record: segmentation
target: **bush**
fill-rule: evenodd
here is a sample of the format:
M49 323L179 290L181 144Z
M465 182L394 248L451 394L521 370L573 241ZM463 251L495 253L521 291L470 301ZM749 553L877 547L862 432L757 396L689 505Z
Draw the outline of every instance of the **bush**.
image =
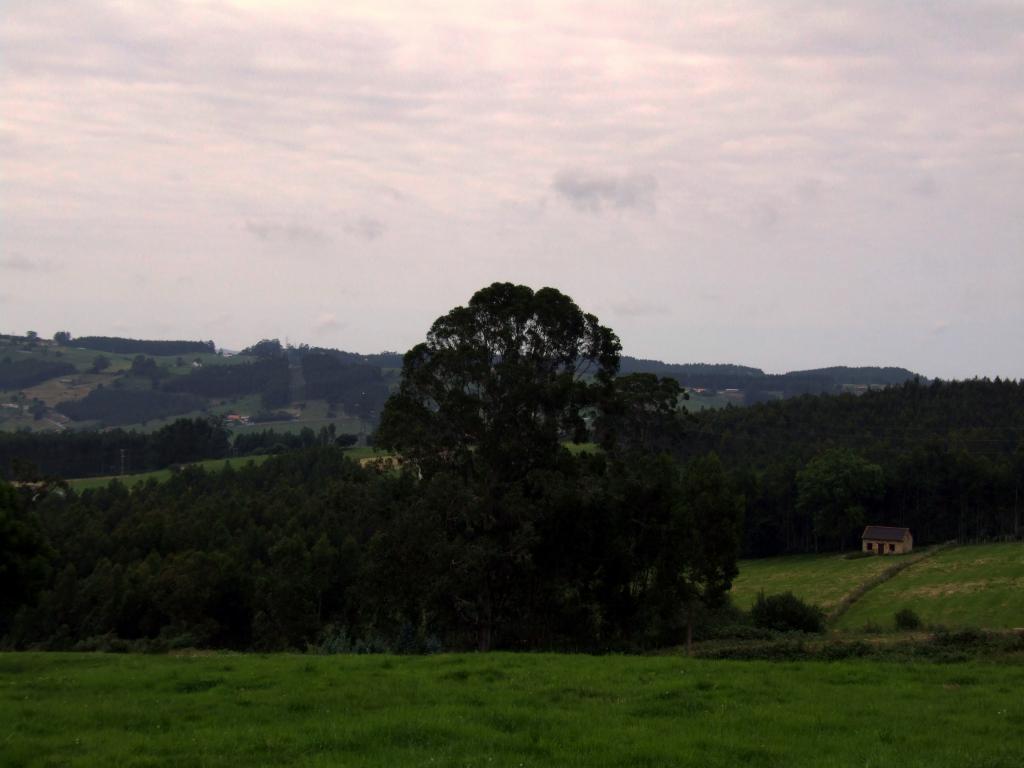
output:
M934 632L933 642L938 645L960 647L969 647L986 644L991 638L990 633L971 627L951 631L941 627Z
M790 592L766 597L762 591L751 609L751 619L756 627L783 632L794 631L813 633L822 633L825 629L824 613L819 607L806 603Z
M721 646L701 650L699 654L702 658L729 660L793 661L809 658L813 656L803 641L797 638L785 638L771 642L751 644L747 643Z
M909 608L903 608L896 612L894 617L895 625L898 630L914 630L919 629L922 625L922 621L916 612Z
M320 641L318 645L309 647L308 652L320 655L356 655L392 653L396 650L389 643L379 636L373 635L365 639L353 637L346 627L338 627L328 624L320 634Z
M695 632L695 637L700 640L769 640L776 636L771 630L738 623L724 624L697 628L701 631Z

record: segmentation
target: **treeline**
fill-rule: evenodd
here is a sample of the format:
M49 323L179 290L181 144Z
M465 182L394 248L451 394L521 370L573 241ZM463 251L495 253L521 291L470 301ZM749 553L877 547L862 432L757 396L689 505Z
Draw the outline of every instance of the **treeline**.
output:
M764 370L757 368L735 364L685 363L666 363L660 360L639 358L623 355L621 359L619 373L625 375L636 373L651 373L676 379L686 386L690 377L715 377L722 382L735 382L754 376L765 376Z
M9 357L4 357L0 362L0 390L16 390L30 387L52 378L74 374L76 370L72 364L66 362L43 360L36 358L30 358L16 361L12 361Z
M264 407L270 408L283 406L289 402L290 373L287 360L281 357L264 359L255 362L224 365L212 365L194 369L186 375L172 378L163 384L163 390L171 392L184 392L211 398L219 398L253 394L261 394Z
M117 474L121 471L123 454L125 471L140 472L164 468L174 464L228 456L230 451L229 432L217 419L182 419L151 433L120 430L52 433L0 432L0 478L24 480L34 480L37 476L71 478Z
M384 381L379 367L360 363L347 363L343 357L325 353L308 353L301 357L302 372L306 387L306 397L314 399L326 399L330 405L339 405L350 415L367 418L380 413L388 396L388 388Z
M832 367L805 370L788 374L820 375L827 376L843 384L856 385L890 386L899 385L919 377L916 373L904 368L888 366L884 367L870 366L864 367L834 366Z
M976 379L961 381L923 383L915 379L896 387L872 391L859 396L847 394L827 397L810 396L740 408L706 410L688 417L678 449L681 456L699 455L714 449L727 463L760 469L785 457L804 462L828 448L845 447L876 461L887 461L935 441L980 454L1006 456L1014 452L1024 431L1024 381Z
M425 643L452 649L475 647L486 623L493 648L634 648L680 641L679 585L667 577L674 562L691 556L694 541L684 536L691 525L702 525L709 498L730 496L723 471L715 462L698 462L683 476L669 461L615 461L602 456L572 457L566 450L544 475L511 483L487 510L453 477L441 474L427 481L364 470L335 448L315 448L213 475L189 467L164 484L151 483L129 491L117 484L77 496L49 493L30 513L22 503L18 516L32 518L46 554L45 570L0 620L0 631L14 647L91 648L102 636L189 646L272 650L354 640L407 651ZM524 521L529 536L506 542L500 520ZM718 520L708 538L737 537L736 521ZM484 590L491 601L484 605L469 597ZM490 517L491 529L477 527Z
M836 394L843 390L844 385L883 386L898 385L915 378L916 374L906 369L891 367L848 367L842 366L790 372L783 374L766 374L762 369L730 364L670 364L657 360L638 359L624 356L619 374L650 373L674 379L684 387L720 390L735 389L745 392L745 403L755 403L777 398L780 393L785 398L808 394Z
M55 409L72 420L79 421L97 420L108 426L135 424L157 419L205 410L208 402L203 398L192 394L168 392L159 390L106 387L101 386L89 393L86 397L57 404Z
M893 388L856 395L805 397L742 408L703 411L687 418L673 439L673 452L682 460L714 450L729 468L746 495L744 553L751 557L854 545L863 523L910 526L918 544L1024 535L1024 382L979 380L923 383L915 380ZM865 495L850 495L846 508L829 520L814 517L827 503L801 503L801 480L808 481L808 469L822 456L836 457L832 485L840 488L860 461L878 470L879 486Z
M162 340L152 340L99 336L84 336L82 337L68 337L63 343L77 347L115 354L142 354L159 356L216 353L214 341Z
M309 427L304 427L297 432L277 432L273 429L267 430L243 432L235 435L232 445L232 454L238 456L246 456L281 453L318 446L327 446L350 447L358 442L359 436L354 434L338 433L334 424L329 424L316 431Z

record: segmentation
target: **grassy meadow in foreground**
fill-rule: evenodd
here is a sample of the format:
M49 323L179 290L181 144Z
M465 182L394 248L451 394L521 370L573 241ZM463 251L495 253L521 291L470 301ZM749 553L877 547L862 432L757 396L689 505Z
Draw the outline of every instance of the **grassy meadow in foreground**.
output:
M867 661L832 663L719 662L671 657L607 657L495 654L424 657L253 655L210 654L193 657L81 654L0 654L0 764L7 766L563 766L976 766L1017 768L1023 759L1024 666L979 663L902 665Z

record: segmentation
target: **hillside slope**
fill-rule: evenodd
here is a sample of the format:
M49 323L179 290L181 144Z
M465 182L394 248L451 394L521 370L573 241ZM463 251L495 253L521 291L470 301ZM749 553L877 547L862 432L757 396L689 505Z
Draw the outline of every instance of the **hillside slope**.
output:
M959 547L945 550L907 569L892 579L869 591L837 620L836 628L846 631L856 631L870 624L891 627L893 614L903 608L910 608L918 614L926 626L946 626L951 628L974 627L1001 629L1024 627L1024 543L1003 543Z
M868 625L892 631L894 613L903 608L910 608L918 614L926 626L971 627L994 629L1024 627L1024 542L962 546L946 549L916 563L868 591L837 619L834 628L844 632L859 631ZM887 568L902 561L903 557L876 557L845 560L840 554L791 556L742 561L731 594L734 604L745 609L751 606L760 590L770 595L788 591L829 611L857 587L879 576Z

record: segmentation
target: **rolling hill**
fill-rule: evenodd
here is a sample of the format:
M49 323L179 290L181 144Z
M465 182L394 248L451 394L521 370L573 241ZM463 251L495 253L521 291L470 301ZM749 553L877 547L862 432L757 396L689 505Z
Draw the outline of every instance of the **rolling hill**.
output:
M284 348L275 340L264 340L234 355L216 351L213 341L169 341L97 336L72 337L62 333L59 341L0 334L0 430L56 431L120 426L139 429L156 429L175 417L235 414L233 425L241 430L253 416L277 412L276 427L315 421L314 429L333 422L338 429L359 432L370 431L387 396L397 383L403 356L393 351L367 355L304 345ZM696 363L680 364L623 356L620 374L649 373L674 378L691 391L686 409L696 411L818 393L859 392L901 383L917 375L905 369L836 367L776 374L745 365Z

